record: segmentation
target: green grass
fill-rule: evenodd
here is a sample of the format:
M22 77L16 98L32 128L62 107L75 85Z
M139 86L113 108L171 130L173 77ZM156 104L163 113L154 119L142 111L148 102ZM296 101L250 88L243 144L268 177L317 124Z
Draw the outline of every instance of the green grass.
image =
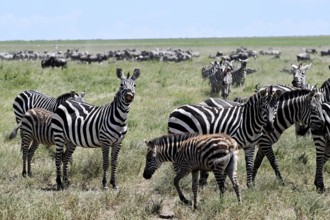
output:
M279 72L285 67L289 68L293 64L297 64L295 54L302 52L301 48L329 49L330 36L313 37L228 38L227 38L193 39L102 40L52 41L30 41L0 42L1 51L9 51L30 49L39 51L54 50L55 46L64 51L68 48L77 48L94 52L118 49L152 49L156 47L164 49L170 48L192 49L201 53L200 57L188 62L174 63L110 61L99 64L84 65L69 61L67 69L41 69L39 61L0 61L0 91L1 97L0 116L0 162L0 219L155 219L161 209L165 207L173 211L176 219L326 219L329 215L329 193L317 194L313 185L315 168L315 148L312 140L295 137L293 128L289 128L275 145L274 150L286 185L279 184L267 159L262 165L257 176L255 189L249 189L245 186L246 178L244 154L240 152L238 173L242 191L242 204L238 205L230 183L226 183L228 190L221 200L212 174L209 184L204 191L199 190L199 209L193 212L191 207L184 206L179 200L173 184L174 173L170 164L163 165L150 180L143 179L142 175L144 167L146 150L143 140L159 136L167 133L167 119L171 111L180 105L198 103L209 97L210 86L201 77L201 67L214 61L207 56L221 50L227 54L241 46L256 50L265 50L269 47L281 50L283 54L279 60L264 56L249 60L248 67L257 69L256 73L247 76L244 88L234 88L229 100L239 96L245 97L253 94L256 84L264 85L272 83L291 84L292 75ZM101 105L111 102L119 86L119 81L115 73L117 66L130 73L136 68L141 68L141 77L137 80L136 97L131 108L128 120L128 132L118 159L117 181L120 191L102 191L102 158L100 149L83 149L78 147L73 155L74 160L69 169L70 187L65 191L55 192L55 163L53 157L54 146L49 149L41 145L36 152L33 163L34 178L25 178L21 177L22 165L20 146L20 137L10 141L6 138L15 124L12 103L17 94L28 89L33 89L54 97L71 90L79 92L86 91L86 101L96 105ZM312 56L313 66L308 71L308 83L320 85L329 77L330 57ZM187 197L191 198L191 177L182 180L182 186ZM330 186L329 176L330 164L326 164L324 176L326 187Z

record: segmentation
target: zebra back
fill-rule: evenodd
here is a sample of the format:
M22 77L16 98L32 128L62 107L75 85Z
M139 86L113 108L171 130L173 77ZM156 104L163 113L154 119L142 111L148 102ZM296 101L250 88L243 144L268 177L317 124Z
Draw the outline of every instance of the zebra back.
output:
M32 90L26 90L19 94L15 99L13 105L14 112L17 124L18 124L12 131L9 137L9 139L16 137L18 128L19 128L21 121L21 119L28 110L34 108L42 108L52 112L54 112L59 105L69 99L77 100L82 102L85 95L85 92L81 93L81 95L78 94L74 91L70 91L72 92L65 93L56 98L51 97L43 94L39 92Z
M176 109L170 114L168 122L168 129L169 133L186 133L184 132L204 134L217 133L223 132L230 135L243 147L244 147L253 142L260 137L263 127L272 127L274 116L276 113L277 107L276 105L278 97L281 93L272 93L270 87L266 89L263 89L251 96L247 102L240 105L227 108L218 108L199 105L185 105ZM273 106L269 106L271 102ZM249 119L253 116L253 120Z
M324 81L319 89L319 90L322 94L322 101L325 102L330 102L330 78L329 78L325 81Z
M221 133L203 135L182 133L184 134L171 134L162 136L145 142L146 146L149 148L146 156L146 166L144 172L144 177L149 179L158 167L164 162L172 162L180 165L183 159L190 161L192 166L198 169L207 170L213 170L217 164L216 161L231 152L234 152L238 150L238 145L236 141L228 135Z

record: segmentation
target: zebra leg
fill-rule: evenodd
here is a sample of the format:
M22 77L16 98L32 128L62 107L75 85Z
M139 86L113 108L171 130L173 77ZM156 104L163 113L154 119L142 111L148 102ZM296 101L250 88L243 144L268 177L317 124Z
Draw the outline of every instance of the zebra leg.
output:
M326 160L324 159L323 155L317 155L316 158L316 168L314 184L316 187L317 192L322 193L326 192L325 191L325 189L323 177L323 168Z
M109 147L107 146L103 146L102 148L103 164L103 178L102 182L104 190L107 190L108 189L107 180L107 172L109 164Z
M237 169L238 157L235 153L227 167L226 172L226 173L229 177L231 181L239 203L241 202L241 198L240 189L239 183L237 177Z
M207 171L200 171L200 175L199 186L200 184L202 188L203 187L207 185L207 179L209 175Z
M56 175L57 189L58 191L62 189L63 191L63 186L61 178L61 168L63 152L63 147L64 143L59 144L61 145L56 145L55 163L56 165Z
M68 175L68 164L76 147L75 145L71 143L67 143L66 150L63 157L63 188L68 188L69 184Z
M31 165L32 159L36 150L39 145L39 143L37 141L33 140L31 145L28 151L28 176L31 177L32 177L32 172Z
M218 168L214 169L216 170L213 170L214 175L220 191L220 197L223 197L223 195L225 191L224 182L225 184L225 177L227 177L223 174L223 170Z
M194 170L196 171L192 171L192 189L194 198L193 199L194 209L197 209L197 199L198 183L198 178L199 170Z
M246 165L247 181L247 186L248 188L252 188L254 186L253 181L253 161L255 149L255 147L254 145L250 145L246 147L248 148L244 148L245 158Z
M118 189L118 188L116 184L116 171L117 159L121 148L121 144L116 144L116 145L112 147L111 154L111 171L110 184L112 185L113 189Z
M26 163L28 155L28 149L31 141L30 140L30 135L25 134L25 133L23 130L21 133L21 147L22 155L23 165L22 176L25 177L26 177Z
M282 184L284 184L284 182L279 170L277 162L273 151L272 146L262 146L264 147L259 146L259 147L255 161L254 165L253 174L253 181L255 181L255 178L258 170L261 165L263 158L266 156L270 163L274 171L277 178L281 183Z
M314 184L316 187L317 192L321 193L325 192L325 190L323 178L323 168L325 163L329 157L330 150L329 147L330 147L324 136L325 135L317 135L313 134L313 138L316 149L316 170L315 175Z
M184 164L181 164L181 169L179 170L174 178L174 185L176 188L178 194L181 201L188 205L191 205L191 201L187 200L183 194L179 185L180 180L185 176L189 174L191 171L192 170L183 169L182 166ZM197 174L198 176L198 173Z

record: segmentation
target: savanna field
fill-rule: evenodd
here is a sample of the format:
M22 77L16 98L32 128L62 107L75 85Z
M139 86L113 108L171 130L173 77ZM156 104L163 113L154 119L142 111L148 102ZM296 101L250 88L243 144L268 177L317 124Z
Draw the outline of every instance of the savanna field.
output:
M181 202L173 184L174 173L171 163L163 164L149 181L142 177L147 149L143 139L151 139L167 133L167 123L170 112L182 104L197 104L212 96L208 82L202 79L201 68L216 59L208 57L221 51L226 55L243 46L256 51L266 50L271 47L282 52L280 59L269 56L259 56L255 59L250 57L247 67L257 69L255 73L247 75L244 86L240 88L234 87L228 99L232 100L236 97L248 97L254 93L256 85L281 84L291 85L292 75L280 71L286 68L291 68L291 64L299 65L295 55L304 52L302 48L314 48L318 51L330 49L330 36L313 37L227 38L193 39L110 40L44 41L26 41L0 42L0 52L6 52L23 50L46 51L77 49L94 53L110 50L136 49L140 50L167 49L197 50L201 54L190 61L173 62L144 61L140 62L110 59L101 63L84 64L68 60L68 68L41 68L41 61L10 61L0 60L0 88L1 92L0 141L0 219L139 219L160 219L162 213L173 213L175 219L328 219L330 214L330 179L330 162L324 166L324 181L327 191L323 194L317 193L313 182L315 173L315 147L311 137L296 138L294 128L288 128L273 147L284 181L284 186L277 180L268 160L264 159L257 175L254 189L247 189L244 153L242 149L239 154L238 177L241 187L242 203L238 204L231 183L227 177L226 184L227 190L222 199L213 175L210 175L209 184L198 192L198 209L194 210ZM136 81L136 96L132 104L128 118L128 131L118 158L117 171L117 184L120 190L102 190L102 157L101 148L85 149L77 147L73 155L73 161L69 166L70 187L62 191L56 191L56 178L54 154L55 146L47 147L40 145L34 156L32 165L33 177L22 177L22 157L20 135L12 140L8 140L9 133L16 125L13 109L13 101L18 94L25 90L35 90L53 97L74 90L79 93L86 91L85 102L99 106L112 102L121 82L116 75L116 68L122 68L125 74L137 68L141 69L141 75ZM330 76L330 56L322 56L318 54L311 54L311 59L303 64L313 63L307 73L307 80L309 84L321 86ZM192 199L191 182L191 174L180 182L187 198Z

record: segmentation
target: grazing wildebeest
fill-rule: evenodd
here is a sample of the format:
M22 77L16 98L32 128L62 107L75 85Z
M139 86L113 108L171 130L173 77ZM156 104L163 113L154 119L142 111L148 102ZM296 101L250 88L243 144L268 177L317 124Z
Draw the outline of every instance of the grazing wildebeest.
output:
M45 59L41 61L41 64L42 68L53 67L51 68L58 67L67 68L67 61L65 59L61 58L59 58L51 56L51 57Z
M307 53L299 53L301 54L297 54L297 61L301 61L310 60L310 55Z
M306 49L305 52L309 54L317 54L317 53L316 49Z

